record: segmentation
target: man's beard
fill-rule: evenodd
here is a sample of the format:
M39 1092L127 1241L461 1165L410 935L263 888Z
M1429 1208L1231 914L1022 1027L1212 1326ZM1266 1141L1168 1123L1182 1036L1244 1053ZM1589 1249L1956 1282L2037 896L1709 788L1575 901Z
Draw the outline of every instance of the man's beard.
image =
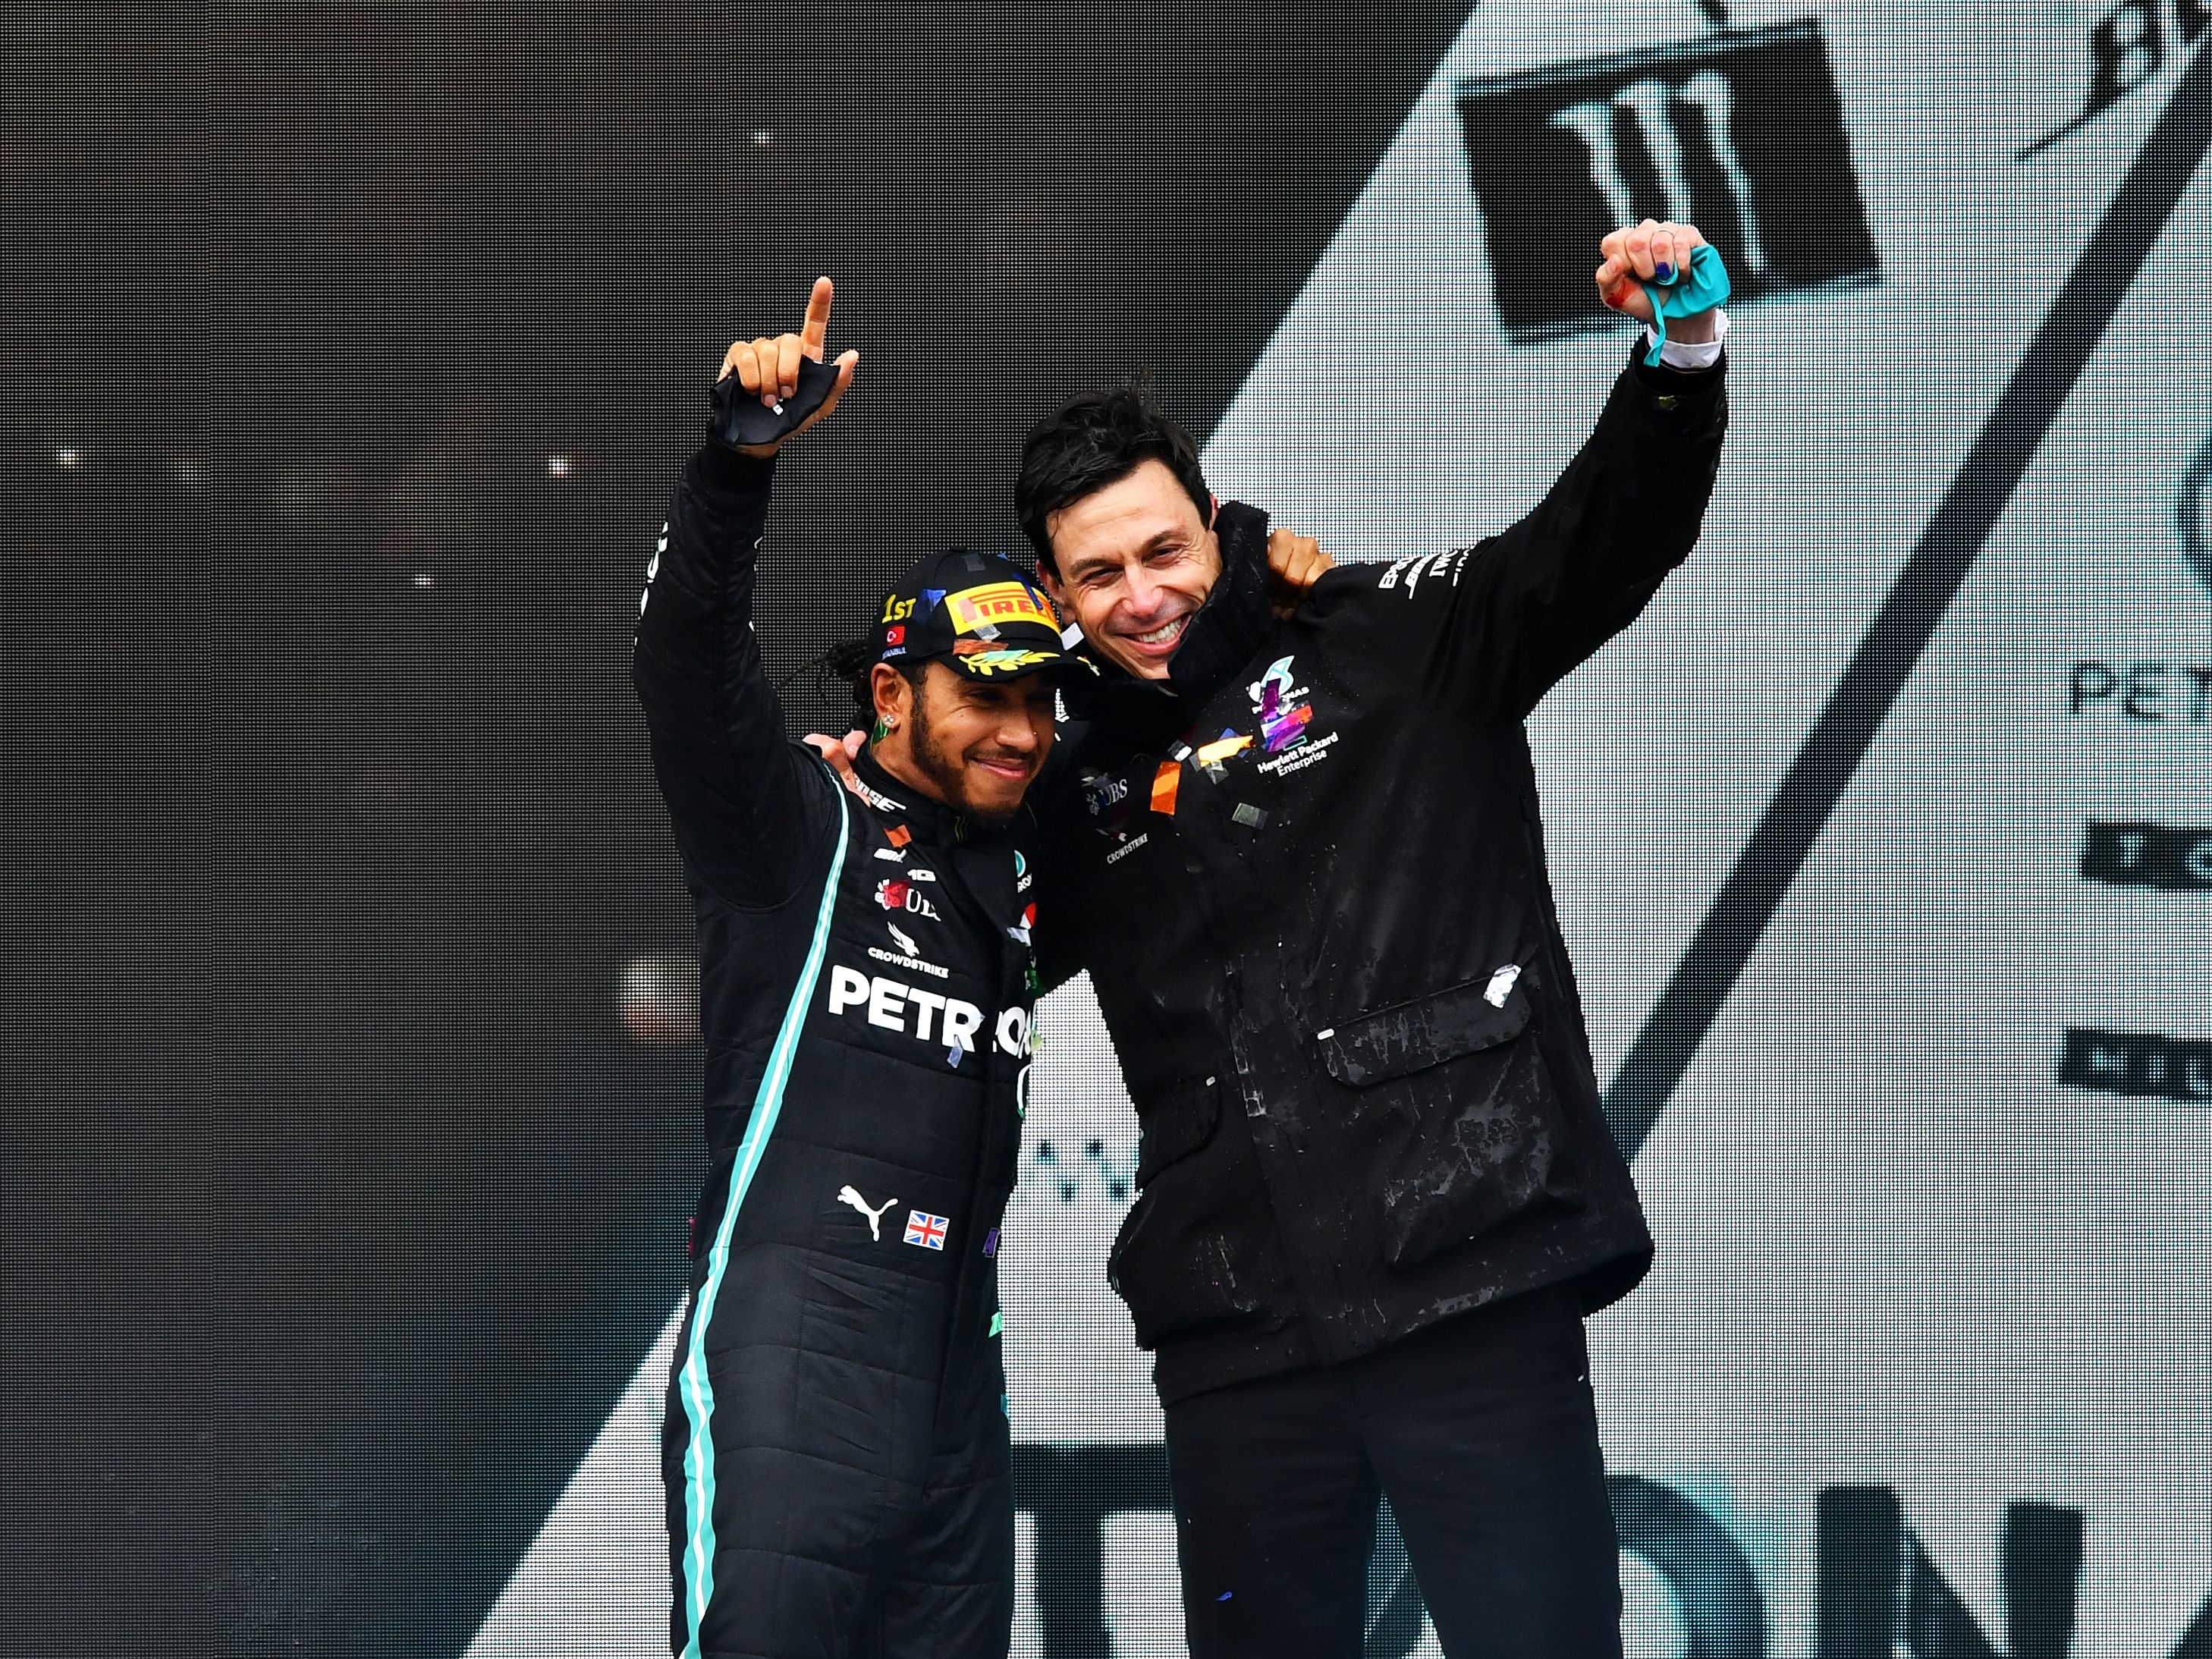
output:
M990 813L979 810L969 798L965 770L958 757L948 754L936 740L927 714L927 699L916 696L908 750L915 766L949 805L988 822L1004 822L1012 813Z

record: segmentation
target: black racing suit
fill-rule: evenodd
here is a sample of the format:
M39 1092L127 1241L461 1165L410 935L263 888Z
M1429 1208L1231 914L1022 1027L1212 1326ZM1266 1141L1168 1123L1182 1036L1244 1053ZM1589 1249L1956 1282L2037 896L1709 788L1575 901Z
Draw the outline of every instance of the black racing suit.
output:
M998 1231L1015 1173L1030 1047L1029 875L1013 838L919 797L862 757L866 795L842 788L811 752L789 741L751 629L755 563L775 466L710 444L687 467L654 559L636 635L633 677L649 724L655 768L696 903L709 1170L695 1224L691 1294L672 1368L664 1441L673 1584L672 1649L684 1656L1003 1656L1009 1638L1014 1586L1011 1462L994 1276Z

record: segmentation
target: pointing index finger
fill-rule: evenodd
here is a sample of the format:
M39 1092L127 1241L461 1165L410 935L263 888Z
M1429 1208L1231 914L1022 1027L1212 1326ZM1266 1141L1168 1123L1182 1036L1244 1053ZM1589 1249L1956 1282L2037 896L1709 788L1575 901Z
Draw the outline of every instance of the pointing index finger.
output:
M830 278L823 276L815 282L810 298L801 335L802 349L805 356L817 362L823 359L827 325L834 297L834 285Z

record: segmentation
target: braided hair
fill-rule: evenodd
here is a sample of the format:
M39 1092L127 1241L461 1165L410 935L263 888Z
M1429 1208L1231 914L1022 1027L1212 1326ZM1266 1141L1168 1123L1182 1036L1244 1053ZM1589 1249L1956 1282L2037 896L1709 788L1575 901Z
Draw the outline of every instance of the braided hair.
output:
M826 694L834 687L843 686L851 695L855 712L855 724L864 730L872 726L876 718L872 671L878 659L878 644L873 637L866 635L836 643L805 661L777 684L781 690L811 672L816 690ZM919 699L926 668L925 661L900 661L890 665L901 673Z

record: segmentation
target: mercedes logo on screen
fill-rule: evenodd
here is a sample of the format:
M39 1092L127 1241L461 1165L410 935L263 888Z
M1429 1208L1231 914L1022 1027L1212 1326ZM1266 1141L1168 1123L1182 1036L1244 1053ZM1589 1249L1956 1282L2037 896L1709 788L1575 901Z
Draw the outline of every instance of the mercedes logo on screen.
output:
M2208 438L2194 456L2184 475L2176 516L2184 554L2199 582L2212 594L2212 438Z

